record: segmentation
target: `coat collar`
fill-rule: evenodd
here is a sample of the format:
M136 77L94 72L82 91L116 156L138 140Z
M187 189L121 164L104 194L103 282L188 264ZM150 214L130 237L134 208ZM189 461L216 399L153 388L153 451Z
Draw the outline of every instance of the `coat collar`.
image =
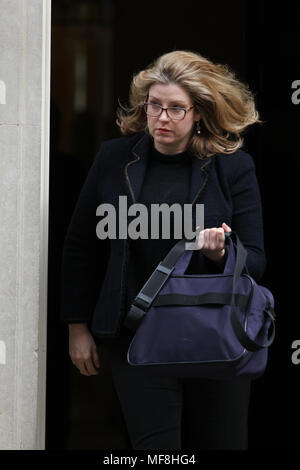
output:
M153 142L153 137L146 133L137 141L131 150L130 158L126 162L124 167L125 179L133 202L138 202L147 166L149 156ZM204 157L200 159L196 157L193 157L192 162L192 169L189 199L188 203L194 203L202 189L203 189L207 181L209 173L208 171L211 167L212 157Z

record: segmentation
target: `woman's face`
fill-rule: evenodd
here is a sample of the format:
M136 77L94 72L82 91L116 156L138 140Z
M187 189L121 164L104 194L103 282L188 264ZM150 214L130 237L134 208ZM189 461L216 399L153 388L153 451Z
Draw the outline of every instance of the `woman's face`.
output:
M195 112L194 107L186 112L184 119L180 120L173 120L167 116L166 111L163 111L161 115L157 117L147 115L147 122L150 135L154 138L154 145L156 149L162 153L169 154L173 154L180 153L186 150L187 145L191 136L194 131L194 123L200 119L200 114ZM170 84L153 84L149 90L148 103L158 104L165 108L168 107L179 107L187 109L194 105L188 93L178 84L172 83Z

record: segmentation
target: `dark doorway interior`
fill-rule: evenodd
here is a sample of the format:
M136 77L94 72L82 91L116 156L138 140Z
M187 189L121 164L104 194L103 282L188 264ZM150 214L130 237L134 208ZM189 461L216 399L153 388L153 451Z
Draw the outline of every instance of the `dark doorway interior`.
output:
M64 237L81 187L95 155L103 140L119 136L119 131L115 123L115 113L119 98L122 103L127 103L129 85L133 74L145 66L162 53L177 49L195 50L217 62L226 63L245 81L256 94L258 107L267 123L263 128L254 126L245 139L245 150L252 154L256 163L264 207L268 268L262 283L279 292L282 286L272 276L278 264L274 257L272 239L275 213L271 208L275 197L269 191L270 164L265 161L272 159L273 177L280 179L279 173L274 171L274 163L279 163L282 172L284 159L294 157L296 125L295 109L290 100L290 82L298 78L285 57L289 44L279 42L276 25L281 24L281 31L287 28L288 12L284 18L275 6L270 12L263 2L230 1L196 2L189 0L182 2L153 2L105 0L52 0L51 140L50 155L50 204L49 237L47 390L47 416L46 445L48 449L106 449L131 448L113 384L105 349L101 350L102 366L99 376L86 378L75 370L68 357L68 332L59 322L60 265ZM282 322L284 340L273 349L271 356L273 360L266 375L254 384L250 416L250 447L255 448L273 448L286 445L277 437L272 416L276 405L272 390L275 386L279 347L288 348L289 334L288 327ZM279 142L274 136L281 136L289 130L291 139ZM299 62L299 53L294 48L289 57ZM273 94L275 85L281 89L277 94L276 105ZM289 36L292 42L297 28L296 23ZM293 380L288 377L289 369L283 369L285 380ZM280 112L281 121L274 119L274 112ZM278 59L285 64L285 68L278 66Z

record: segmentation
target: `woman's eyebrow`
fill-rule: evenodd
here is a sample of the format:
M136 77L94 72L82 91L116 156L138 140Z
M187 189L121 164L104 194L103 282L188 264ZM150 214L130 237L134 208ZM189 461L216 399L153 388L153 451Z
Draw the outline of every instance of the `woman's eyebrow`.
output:
M170 100L170 103L175 103L180 105L184 107L188 106L186 105L187 104L181 101L182 100L177 100L173 99L174 100ZM160 99L152 95L149 95L149 98L151 98L155 100L160 101Z

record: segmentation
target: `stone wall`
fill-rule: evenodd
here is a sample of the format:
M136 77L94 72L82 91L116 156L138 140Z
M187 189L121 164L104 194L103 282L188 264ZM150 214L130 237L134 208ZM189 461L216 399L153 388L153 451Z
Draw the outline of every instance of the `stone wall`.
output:
M43 449L45 437L45 394L46 360L47 271L49 150L50 35L51 29L51 0L0 0L0 209L0 449Z

